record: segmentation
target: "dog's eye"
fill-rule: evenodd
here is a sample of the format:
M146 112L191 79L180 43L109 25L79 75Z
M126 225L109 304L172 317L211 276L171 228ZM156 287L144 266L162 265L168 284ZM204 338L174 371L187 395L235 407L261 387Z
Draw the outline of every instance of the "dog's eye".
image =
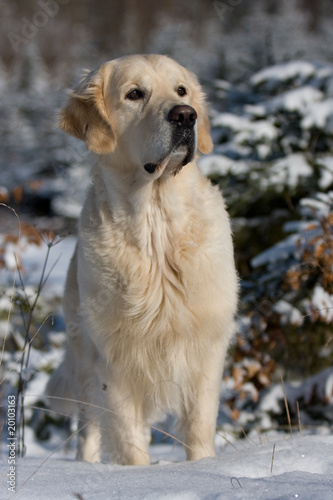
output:
M179 96L183 96L187 94L186 90L183 86L179 86L177 90L177 92Z
M144 93L138 89L133 89L126 95L126 99L133 100L131 101L142 99L144 98Z

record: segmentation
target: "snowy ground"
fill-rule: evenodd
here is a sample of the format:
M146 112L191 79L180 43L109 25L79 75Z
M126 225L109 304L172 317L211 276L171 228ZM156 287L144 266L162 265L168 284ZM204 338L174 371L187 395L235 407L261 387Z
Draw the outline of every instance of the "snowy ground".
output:
M80 463L70 459L49 457L20 459L17 464L17 485L15 498L27 500L44 499L66 499L77 498L86 500L103 499L145 499L150 500L245 499L289 499L312 500L316 498L323 500L331 500L333 496L333 436L301 436L290 438L277 437L263 444L247 442L245 446L236 442L237 449L231 448L216 458L192 462L178 461L182 456L178 448L164 445L151 448L151 455L157 458L159 462L149 467L127 467L108 464L96 464ZM14 496L7 491L4 475L6 471L6 461L2 460L2 487L1 498L8 499Z

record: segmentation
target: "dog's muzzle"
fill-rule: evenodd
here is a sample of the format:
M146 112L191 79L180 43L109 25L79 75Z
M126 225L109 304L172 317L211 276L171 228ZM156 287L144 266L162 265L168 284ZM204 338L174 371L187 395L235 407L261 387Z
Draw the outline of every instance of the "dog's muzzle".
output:
M177 172L185 165L193 159L195 152L195 133L194 128L197 118L197 114L194 108L188 105L175 105L169 112L166 119L171 123L172 129L172 151L176 151L180 146L185 146L188 152L181 165L177 170ZM151 174L155 172L160 162L156 163L148 163L144 165L146 171Z

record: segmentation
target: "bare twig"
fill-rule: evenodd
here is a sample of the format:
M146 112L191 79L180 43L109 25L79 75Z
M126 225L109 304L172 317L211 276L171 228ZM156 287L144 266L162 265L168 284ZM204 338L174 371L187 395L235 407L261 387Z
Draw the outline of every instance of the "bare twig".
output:
M231 480L232 487L234 487L233 483L234 479L238 484L241 489L242 489L242 486L239 480L235 477L231 477L230 482Z
M302 430L300 414L299 403L297 399L296 404L297 410L298 422L298 426L300 434L302 434Z
M273 467L274 460L275 450L275 443L273 446L272 458L271 463L271 467L270 472L272 475Z
M288 403L285 388L282 374L281 376L281 380L284 397L284 401L287 415L288 422L290 434L292 438L292 427L291 420Z
M237 451L237 447L229 440L220 432L216 433L219 435L230 445Z
M5 346L8 334L9 328L9 324L13 305L13 301L14 293L16 285L16 270L15 268L12 287L11 301L10 306L8 312L6 324L6 328L2 345L1 351L0 366L2 365L5 348ZM21 235L21 222L19 217L17 213L13 208L9 206L4 203L0 203L0 206L2 206L6 208L12 212L15 216L17 220L18 224L18 241L20 241Z
M23 456L25 447L24 442L24 429L25 425L24 408L24 398L27 381L25 377L29 364L32 341L36 336L35 334L32 340L30 337L30 332L32 325L35 310L43 288L49 276L57 262L52 267L49 273L46 276L46 270L52 245L54 240L47 243L47 250L40 278L38 284L35 297L31 304L28 296L17 261L17 270L19 274L21 285L25 298L26 305L29 311L27 321L24 320L24 316L21 303L20 307L25 327L25 335L23 353L21 360L16 402L16 413L18 416L17 426L18 436L18 454ZM38 333L46 321L46 318L37 332Z

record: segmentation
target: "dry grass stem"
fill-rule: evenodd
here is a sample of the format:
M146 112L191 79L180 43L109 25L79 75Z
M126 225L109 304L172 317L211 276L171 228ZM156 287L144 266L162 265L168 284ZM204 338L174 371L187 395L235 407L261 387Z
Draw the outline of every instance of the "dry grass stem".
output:
M273 467L274 460L275 450L275 443L273 446L272 458L271 463L271 467L270 472L272 475Z
M302 430L300 414L299 403L300 402L296 401L297 412L298 422L298 426L300 434L302 434Z
M288 403L285 388L282 374L281 376L281 382L284 396L284 400L287 416L289 429L291 437L292 437L292 427L291 420Z

